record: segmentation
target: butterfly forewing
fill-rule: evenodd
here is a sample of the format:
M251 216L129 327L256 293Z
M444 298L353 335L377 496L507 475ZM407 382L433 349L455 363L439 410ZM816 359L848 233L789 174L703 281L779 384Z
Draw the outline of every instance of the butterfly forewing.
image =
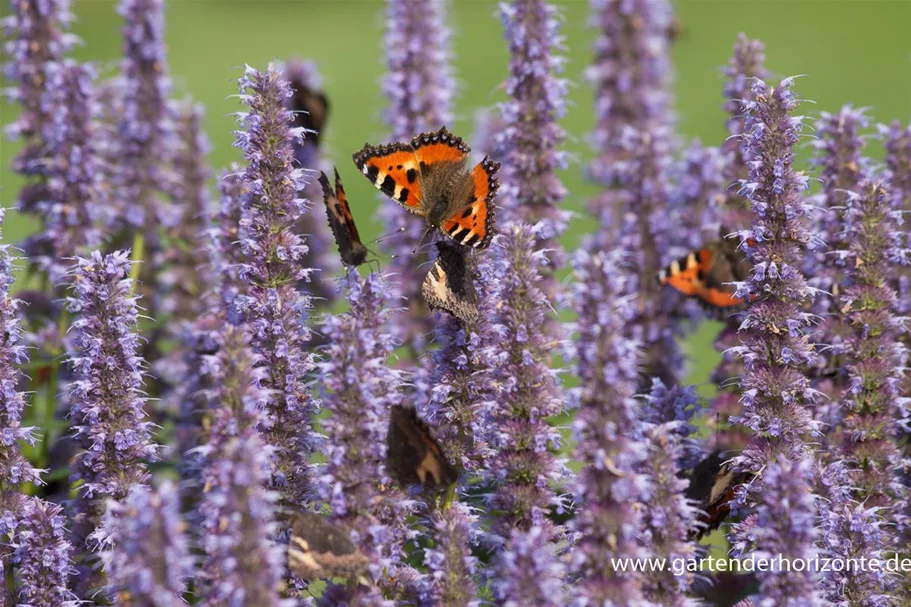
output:
M429 428L418 416L414 408L409 406L394 406L391 410L387 439L387 469L392 477L403 487L419 484L426 489L434 489L448 486L458 480L458 472L449 462L438 443L431 434Z
M334 192L325 173L321 173L319 180L322 187L324 202L326 206L328 221L336 241L343 262L350 266L356 266L366 262L368 251L361 241L339 175L336 169L335 174L335 188Z

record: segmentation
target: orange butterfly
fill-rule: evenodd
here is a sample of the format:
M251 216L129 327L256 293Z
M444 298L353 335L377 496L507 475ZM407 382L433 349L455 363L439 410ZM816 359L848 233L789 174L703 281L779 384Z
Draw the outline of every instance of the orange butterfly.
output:
M376 146L368 144L352 156L356 166L377 188L411 213L424 217L431 228L437 229L460 244L480 248L487 248L494 234L494 200L498 184L496 177L500 164L487 158L469 171L466 165L470 149L462 139L449 132L445 126L434 132L427 132L417 136L409 143L399 142Z
M736 243L731 239L722 238L686 255L658 273L659 284L670 286L684 295L697 297L708 307L718 309L728 309L742 306L744 301L734 296L735 288L731 283L745 281L752 265L746 260L742 251L738 251Z

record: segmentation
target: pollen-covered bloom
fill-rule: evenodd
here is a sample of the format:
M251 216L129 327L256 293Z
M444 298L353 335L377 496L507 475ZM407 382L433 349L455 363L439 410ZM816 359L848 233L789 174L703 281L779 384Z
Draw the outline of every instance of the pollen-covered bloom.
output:
M97 251L90 257L77 259L71 280L72 294L68 300L70 312L78 315L71 325L68 347L69 361L74 373L74 379L69 386L74 442L81 451L76 456L71 475L72 482L81 481L72 511L72 528L77 549L83 553L98 544L90 535L102 519L106 499L123 500L133 484L147 484L149 476L147 463L156 459L156 449L151 440L151 424L143 409L146 400L143 391L143 362L139 353L140 342L138 332L139 309L131 290L129 251L120 251L104 256ZM83 590L96 580L86 567L80 580Z
M102 560L114 593L123 598L118 604L133 605L154 605L158 607L175 607L186 604L181 597L193 572L193 563L184 533L184 525L181 519L179 497L175 487L166 481L156 491L140 485L133 486L123 503L111 502L105 516Z
M426 593L431 603L448 607L477 607L480 603L473 577L478 568L478 559L472 555L471 547L476 541L476 535L479 529L476 515L472 513L470 507L460 502L455 502L448 508L435 511L432 516L431 522L433 526L435 542L433 547L424 550L424 561L428 571L426 578Z
M509 77L506 82L506 90L509 100L499 106L503 125L496 138L494 159L502 163L498 201L498 218L502 226L515 221L546 222L541 231L542 245L549 249L557 246L555 240L565 229L567 214L561 205L567 191L555 172L566 167L565 153L559 149L566 136L558 121L566 112L567 82L559 77L564 61L556 52L562 48L562 38L559 34L559 20L554 7L543 0L513 0L500 4L500 16L504 26L510 56Z
M392 310L389 289L382 276L372 273L362 281L356 272L350 272L347 279L349 308L346 313L329 317L323 328L328 344L321 370L325 407L331 414L322 424L327 437L323 451L326 457L325 474L318 481L319 497L330 505L333 517L355 532L362 550L372 557L376 574L397 564L401 554L406 511L404 501L396 494L383 489L391 484L385 471L387 427L391 408L401 402L402 374L386 365L397 344L386 330L386 323Z
M314 355L307 350L311 337L306 321L311 307L310 298L296 290L297 282L306 278L312 271L303 265L308 249L304 239L291 229L306 210L305 201L297 196L305 185L303 170L294 166L294 145L302 134L301 128L291 128L292 113L285 106L291 92L279 69L271 65L264 73L247 66L240 82L240 97L248 110L239 114L240 130L236 131L236 147L240 148L247 163L242 178L248 189L243 198L239 238L242 258L238 277L246 283L245 293L234 298L234 306L249 326L253 348L267 372L261 386L268 390L267 424L262 429L265 441L275 449L271 487L281 491L284 501L299 507L312 496L309 456L315 449L318 438L311 426L312 418L318 411L318 402L312 399L306 376L315 369Z
M145 232L152 251L157 247L154 231L160 224L171 225L178 218L166 196L175 180L169 160L174 152L176 143L175 133L169 122L167 102L171 87L169 79L164 38L164 0L121 0L117 11L124 18L121 90L123 108L119 126L118 161L115 177L118 203L123 206L117 218L130 228Z
M450 34L446 21L446 3L442 0L390 0L387 4L384 48L388 70L383 79L383 89L389 102L383 114L391 129L391 140L408 142L422 132L437 129L452 122L451 105L455 87L450 64ZM423 341L433 328L420 289L425 272L421 269L428 258L427 250L418 250L426 224L423 218L396 209L382 212L389 233L404 230L388 242L388 251L396 256L389 262L388 273L398 277L397 295L404 297L409 307L395 319L402 343L418 352L423 351Z
M33 605L37 607L76 607L80 603L68 588L68 580L73 571L71 558L73 550L67 536L66 519L60 506L34 497L16 496L21 511L15 514L8 510L0 513L0 537L4 537L5 544L3 548L4 568L11 566L16 573L17 583L14 589L17 605ZM0 591L0 599L6 598L6 588Z
M27 482L40 483L39 473L22 454L19 448L19 441L29 445L35 444L37 438L34 433L34 428L22 425L22 418L27 401L24 393L17 390L23 377L19 367L28 361L27 349L22 340L22 331L19 322L20 301L11 297L10 288L15 281L13 261L10 244L0 244L0 500L6 501L5 493L9 491L15 492L19 484ZM0 225L4 222L6 210L0 208Z
M907 359L907 351L900 339L903 329L902 319L895 314L896 295L891 283L899 264L906 265L911 262L899 236L901 217L892 207L885 184L874 181L864 181L849 196L842 215L842 231L838 238L847 248L839 253L844 262L848 283L837 301L845 339L837 353L846 372L845 391L841 397L843 430L842 452L850 471L850 485L855 487L855 499L867 507L888 508L894 499L907 492L896 475L902 464L902 455L894 442L902 432L900 420L907 416L906 401L902 393L903 370Z
M747 281L738 285L736 296L750 302L740 327L741 344L733 349L745 366L740 382L743 411L735 420L752 430L757 438L737 459L741 469L756 471L777 460L779 453L796 460L803 456L805 436L818 428L806 409L817 397L801 367L815 360L815 352L805 333L811 318L801 307L814 296L801 271L806 247L812 242L805 223L811 209L804 195L808 179L794 168L794 150L801 133L801 119L790 114L799 104L791 89L794 81L786 78L775 88L760 80L754 80L752 91L754 100L744 104L747 112L743 142L743 156L749 167L749 178L742 182L741 189L750 202L754 218L754 227L740 232L743 249L753 266Z
M504 513L494 528L505 539L511 529L543 524L547 509L559 502L548 484L564 471L554 454L560 443L559 431L547 423L546 419L563 411L564 403L558 385L558 371L550 367L550 358L556 344L540 330L551 310L541 287L541 270L548 262L544 251L536 249L536 229L523 222L508 227L496 238L481 267L482 280L485 286L485 295L492 303L491 331L496 337L487 347L492 380L499 388L489 411L490 418L496 429L491 436L494 455L489 468L489 479L495 486L490 502L491 507Z
M638 342L629 338L624 329L634 315L634 301L629 292L630 283L628 261L619 253L591 253L579 249L573 260L572 302L578 315L572 345L579 385L571 395L578 412L572 426L576 444L574 459L585 464L577 474L574 492L580 506L572 523L572 531L580 537L571 554L573 574L580 577L573 605L584 605L642 601L642 576L626 575L604 566L611 558L636 558L645 555L637 543L644 524L641 512L634 504L647 501L651 491L647 477L639 471L648 456L647 445L638 437L639 409L634 397L638 380Z
M56 109L51 118L41 126L42 138L47 147L42 170L47 181L43 195L34 201L33 210L40 215L43 223L43 228L26 240L25 252L46 272L52 284L58 284L64 280L70 259L77 254L86 254L101 243L102 234L98 227L103 221L107 202L101 179L96 151L95 131L92 122L92 84L94 73L90 67L67 60L46 65L44 71L48 86L44 94L47 99L46 103Z

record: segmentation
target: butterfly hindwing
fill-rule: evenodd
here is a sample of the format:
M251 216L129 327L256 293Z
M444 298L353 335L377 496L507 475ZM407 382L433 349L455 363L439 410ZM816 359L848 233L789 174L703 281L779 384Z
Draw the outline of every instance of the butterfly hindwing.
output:
M494 214L495 208L493 202L499 185L496 176L500 164L485 157L483 161L474 168L471 174L472 190L466 205L453 217L442 222L441 228L444 233L457 242L463 245L482 249L488 247L494 234Z
M458 472L448 461L439 444L432 435L428 426L418 417L415 409L410 406L395 406L391 408L387 440L387 468L391 476L403 487L419 484L426 489L435 489L448 486L458 480Z
M422 293L430 308L445 310L467 325L473 325L478 319L478 298L466 253L459 249L459 246L442 240L436 242L438 257L422 284Z
M401 143L392 143L378 146L365 145L362 149L353 155L354 162L358 168L376 188L412 213L419 215L427 215L422 203L420 184L419 161L411 144Z
M658 279L661 284L670 286L684 295L697 297L705 304L713 308L729 309L741 306L744 302L735 296L734 281L739 280L738 276L742 273L744 262L738 258L739 252L729 250L729 243L722 241L712 243L673 262L666 269L659 272Z
M335 174L335 189L334 192L325 173L321 173L319 180L323 190L323 195L330 227L335 238L343 262L349 266L356 266L366 262L368 251L361 241L339 175L336 169Z
M331 523L321 516L310 512L298 512L292 521L291 534L287 550L289 571L298 577L308 581L324 578L355 578L366 573L370 562L352 541L347 531L341 527Z
M730 513L730 507L737 488L750 480L751 474L743 472L735 472L729 460L725 460L720 451L715 451L697 464L692 473L689 486L686 491L686 497L697 504L702 513L699 519L699 525L691 531L691 536L697 540L721 525Z

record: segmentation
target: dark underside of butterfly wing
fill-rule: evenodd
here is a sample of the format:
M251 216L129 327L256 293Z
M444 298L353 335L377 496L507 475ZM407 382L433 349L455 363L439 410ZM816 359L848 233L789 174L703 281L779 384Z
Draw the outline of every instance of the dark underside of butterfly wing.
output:
M298 82L293 82L294 93L291 99L291 108L294 113L293 125L297 127L303 127L309 131L304 137L309 141L313 141L315 145L319 145L320 137L328 115L329 107L328 99L322 91L315 91Z
M426 489L434 489L448 486L458 480L458 471L450 464L439 445L432 435L428 426L418 418L417 413L413 407L405 406L395 406L391 410L387 441L387 469L391 476L403 487L419 484Z
M333 191L325 173L321 173L319 180L322 187L329 225L335 238L343 263L349 266L356 266L366 262L368 251L361 241L337 171L335 175L336 181L335 191Z
M444 310L470 326L478 320L478 298L470 265L465 252L457 245L442 240L437 242L438 258L422 284L422 294L431 308Z
M701 511L698 527L691 530L691 537L698 540L721 525L730 513L730 503L734 499L736 488L750 480L750 474L733 470L721 451L715 451L704 459L694 468L690 478L690 484L685 494L688 499L694 502Z
M351 540L347 531L340 526L332 524L317 514L306 512L296 513L293 523L288 548L288 569L296 576L306 580L325 578L354 578L367 572L369 561Z

